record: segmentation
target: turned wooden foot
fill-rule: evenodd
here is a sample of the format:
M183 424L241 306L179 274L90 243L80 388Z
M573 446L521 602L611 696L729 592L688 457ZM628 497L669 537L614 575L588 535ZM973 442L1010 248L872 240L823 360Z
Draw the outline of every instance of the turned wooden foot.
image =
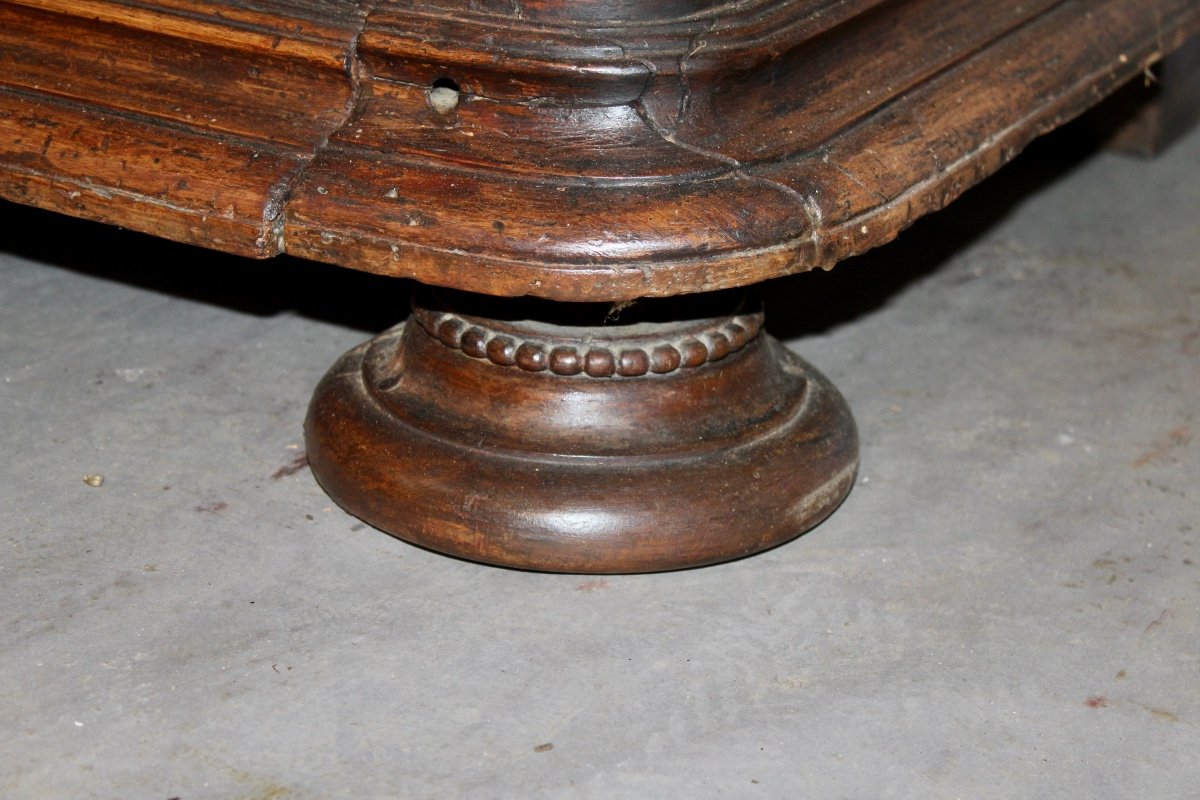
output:
M738 293L637 303L613 321L606 306L499 300L458 293L419 293L409 321L348 352L317 387L306 423L308 458L318 481L344 509L383 530L421 546L470 559L536 570L599 573L656 571L707 564L751 554L795 537L827 516L851 489L857 464L857 434L847 406L829 381L761 330L762 314Z

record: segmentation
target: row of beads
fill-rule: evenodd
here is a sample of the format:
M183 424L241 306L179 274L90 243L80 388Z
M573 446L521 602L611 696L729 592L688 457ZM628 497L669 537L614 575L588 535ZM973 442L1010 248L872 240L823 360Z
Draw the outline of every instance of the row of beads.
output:
M514 366L529 372L549 371L562 376L585 375L596 378L641 376L648 373L663 374L716 361L740 350L758 334L761 319L756 315L739 315L698 334L687 336L680 341L622 348L615 352L607 347L563 344L551 345L533 341L520 341L507 334L490 331L450 314L444 314L434 319L421 319L422 327L448 347L459 349L468 356L488 360L500 366Z

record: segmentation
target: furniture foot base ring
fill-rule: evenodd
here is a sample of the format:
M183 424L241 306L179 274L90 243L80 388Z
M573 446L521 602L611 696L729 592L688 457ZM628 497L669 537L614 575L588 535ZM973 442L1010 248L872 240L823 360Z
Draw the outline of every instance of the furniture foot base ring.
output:
M761 314L735 313L697 319L582 328L522 320L501 321L452 311L429 301L416 303L412 319L344 355L317 387L305 426L309 461L319 482L340 506L377 528L424 547L472 560L527 569L581 573L649 572L696 566L738 558L785 542L817 524L836 508L852 486L858 462L855 426L843 398L826 378L760 330Z

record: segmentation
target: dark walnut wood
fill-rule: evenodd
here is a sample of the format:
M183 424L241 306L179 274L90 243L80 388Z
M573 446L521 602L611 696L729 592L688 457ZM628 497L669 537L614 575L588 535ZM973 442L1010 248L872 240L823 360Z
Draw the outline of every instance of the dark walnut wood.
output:
M826 517L851 489L857 464L857 440L851 414L835 388L817 372L761 330L761 313L736 308L729 297L701 298L664 308L650 301L603 325L605 308L573 309L568 325L560 309L456 295L448 305L429 297L416 303L411 320L345 355L316 390L306 425L309 464L322 484L344 507L371 524L422 545L471 559L532 569L580 572L640 572L701 565L754 553L792 538Z
M606 572L668 569L729 559L785 541L829 514L852 484L857 457L853 419L828 381L761 332L758 314L721 305L727 290L833 263L882 243L996 170L1030 141L1151 67L1200 28L1200 0L594 0L0 0L0 197L256 258L286 253L461 291L419 301L411 320L342 358L318 388L306 425L314 474L338 502L375 525L426 546L484 561L540 569ZM618 322L588 315L617 301L693 295L688 301L642 300Z
M823 266L885 242L923 213L937 209L1003 164L1033 137L1078 113L1154 63L1200 27L1198 0L780 0L661 2L622 0L318 2L314 0L6 0L0 3L0 197L257 257L286 253L486 294L606 301L714 290Z

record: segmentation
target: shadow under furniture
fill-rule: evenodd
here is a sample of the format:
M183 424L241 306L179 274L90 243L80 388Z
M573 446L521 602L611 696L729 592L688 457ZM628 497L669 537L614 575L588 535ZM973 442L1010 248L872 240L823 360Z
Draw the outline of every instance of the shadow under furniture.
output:
M348 511L394 535L457 556L523 568L585 572L647 572L713 563L761 551L796 536L831 514L853 485L858 456L854 419L833 384L766 333L754 287L767 280L833 264L889 241L922 215L941 208L1014 157L1030 140L1077 115L1156 63L1200 28L1197 0L758 0L752 3L592 1L304 3L241 0L0 2L0 197L242 256L292 255L420 282L408 320L344 355L317 387L306 424L308 458L321 485Z

